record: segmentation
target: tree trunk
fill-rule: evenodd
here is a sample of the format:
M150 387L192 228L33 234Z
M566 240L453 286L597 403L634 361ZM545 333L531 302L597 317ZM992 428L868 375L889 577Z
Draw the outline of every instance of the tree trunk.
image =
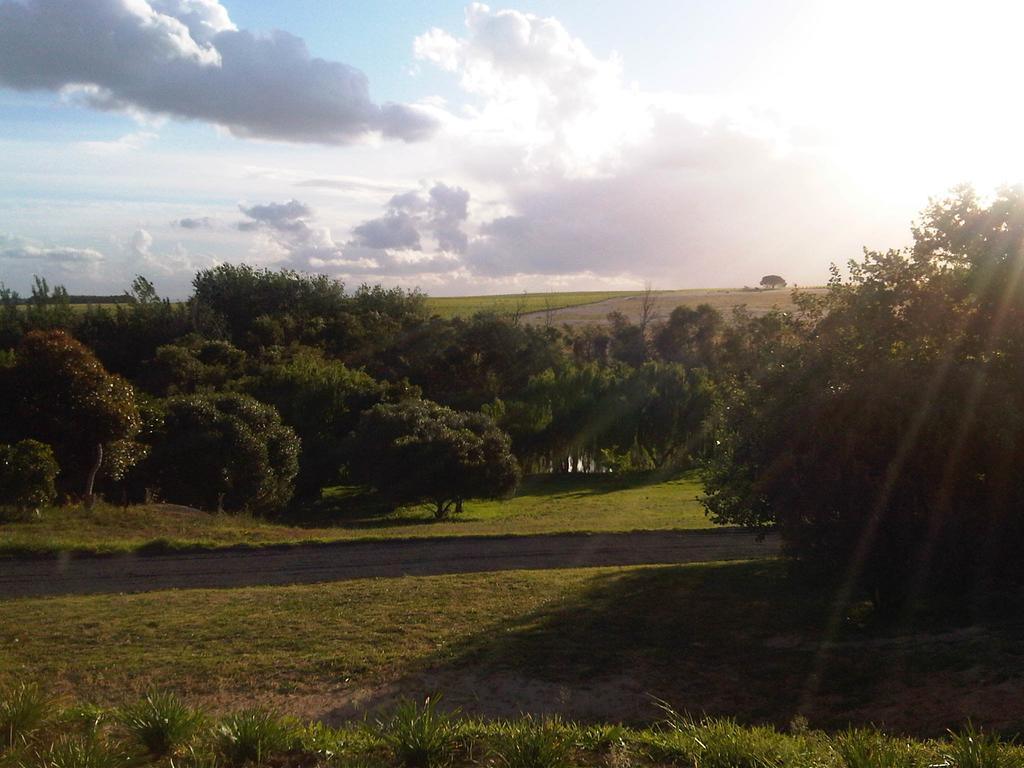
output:
M87 511L93 509L95 501L94 492L94 486L95 480L103 460L103 452L102 443L97 443L96 448L95 461L87 477L85 492L85 503Z

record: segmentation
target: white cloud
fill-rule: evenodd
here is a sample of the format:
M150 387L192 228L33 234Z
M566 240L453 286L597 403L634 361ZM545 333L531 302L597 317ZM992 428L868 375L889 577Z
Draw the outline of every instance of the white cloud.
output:
M464 37L435 29L415 39L416 56L456 75L470 103L452 128L451 158L481 183L496 187L506 213L485 220L477 209L462 268L477 279L504 280L579 275L581 279L613 275L636 281L650 278L667 285L742 285L766 270L788 270L800 281L825 279L829 260L844 261L877 232L850 182L815 147L800 145L798 134L775 111L731 100L645 92L626 83L618 57L598 58L555 19L474 4L467 9Z
M333 144L351 143L372 134L408 141L422 140L434 131L437 119L426 109L391 103L379 105L370 99L367 76L347 64L312 57L303 40L280 30L262 37L233 25L224 6L213 0L0 0L0 85L19 90L70 90L97 109L137 111L210 122L224 127L237 136Z
M464 92L479 99L452 129L463 132L488 153L504 152L520 171L553 171L579 176L602 174L613 168L623 146L641 140L650 128L650 120L644 109L647 98L624 83L620 58L599 59L579 39L572 36L558 20L510 10L493 11L485 5L474 3L466 11L467 36L459 38L436 28L416 38L413 46L416 56L458 76Z

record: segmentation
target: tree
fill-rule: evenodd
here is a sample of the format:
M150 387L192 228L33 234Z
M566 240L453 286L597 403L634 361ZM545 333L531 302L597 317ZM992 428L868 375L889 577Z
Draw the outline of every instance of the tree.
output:
M292 497L294 480L297 473L300 442L293 429L282 424L279 413L272 407L240 393L173 397L164 402L164 418L152 437L151 451L145 466L145 472L163 499L208 510L244 510L262 513L280 510Z
M645 451L656 468L690 461L693 454L700 449L705 431L705 423L712 406L712 390L706 374L703 370L688 370L678 364L647 363L633 374L639 402L636 424L636 440L640 448Z
M893 608L931 589L962 595L983 584L1024 579L1019 552L1024 543L1024 488L1018 471L1024 459L1024 222L1024 189L1005 189L986 207L967 187L928 208L914 231L915 245L910 251L867 252L862 260L849 263L847 280L835 269L826 296L801 296L790 336L745 377L737 376L721 388L727 395L719 412L721 449L708 467L707 506L716 520L758 526L777 524L791 553L820 572L835 574L847 590L863 586L882 608Z
M82 490L87 503L92 504L94 483L101 470L108 477L117 479L144 454L142 447L132 441L141 425L132 387L121 377L108 373L89 349L63 331L32 331L25 336L17 351L15 366L0 372L5 382L0 388L9 392L0 405L0 431L7 440L36 439L52 446L66 482Z
M396 404L379 404L364 414L353 437L358 450L354 452L348 468L352 478L385 494L394 505L429 503L433 505L435 519L444 519L453 511L459 513L466 498L498 498L515 490L520 474L518 463L512 454L509 436L498 428L490 417L481 413L456 411L426 400L407 400Z
M673 309L667 321L658 328L654 335L653 346L663 361L680 363L689 368L701 367L709 369L714 368L717 361L718 345L723 330L724 322L721 314L709 304L704 303L696 307L680 306Z
M337 483L351 445L347 438L358 422L361 412L380 402L385 396L385 387L364 372L350 369L339 361L327 359L315 350L302 348L287 359L267 361L254 376L246 379L242 385L248 393L277 408L284 422L295 430L302 442L302 446L296 483L298 493L304 497L318 497L324 487Z
M50 447L35 440L27 439L11 445L0 444L0 506L9 506L22 513L52 503L56 496L55 480L59 472L59 467Z
M777 289L786 287L787 283L780 275L764 275L759 282L760 286L767 289Z

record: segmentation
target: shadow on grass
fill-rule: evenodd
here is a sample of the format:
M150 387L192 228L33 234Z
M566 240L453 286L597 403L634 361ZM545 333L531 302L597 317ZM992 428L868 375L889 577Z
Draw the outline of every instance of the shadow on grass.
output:
M354 486L338 486L325 489L322 497L314 501L296 502L281 521L300 527L334 527L356 529L368 529L424 526L436 523L429 505L404 507L396 511L384 496L370 489ZM595 474L578 473L562 474L536 474L525 477L513 497L530 498L577 499L659 484L671 480L698 481L697 474L692 471L667 475L662 471ZM461 518L452 515L446 522L459 523Z
M424 668L397 682L376 701L363 702L369 708L385 704L397 694L423 696L442 690L450 703L493 716L512 716L519 710L559 712L569 718L649 721L659 716L651 697L669 702L679 712L735 717L745 722L769 722L783 727L799 714L819 727L842 728L851 723L884 725L900 731L936 736L970 718L987 727L1005 727L1004 717L1024 716L1017 686L1003 690L1003 682L1024 675L1024 639L1014 628L976 630L934 625L901 636L865 622L863 605L850 606L833 636L823 636L831 611L831 590L795 582L779 560L720 564L648 568L596 573L585 589L548 608L487 628L429 660ZM963 684L964 678L996 691L992 698Z

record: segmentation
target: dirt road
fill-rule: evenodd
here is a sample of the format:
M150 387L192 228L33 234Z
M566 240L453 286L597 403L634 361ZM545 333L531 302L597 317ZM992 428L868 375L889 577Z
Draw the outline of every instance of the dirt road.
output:
M140 592L167 589L212 588L328 582L360 578L431 575L506 570L687 563L754 558L777 555L780 546L774 536L759 542L752 533L734 530L651 532L502 537L456 537L441 539L363 542L164 555L127 555L24 560L0 558L0 598L119 592Z

